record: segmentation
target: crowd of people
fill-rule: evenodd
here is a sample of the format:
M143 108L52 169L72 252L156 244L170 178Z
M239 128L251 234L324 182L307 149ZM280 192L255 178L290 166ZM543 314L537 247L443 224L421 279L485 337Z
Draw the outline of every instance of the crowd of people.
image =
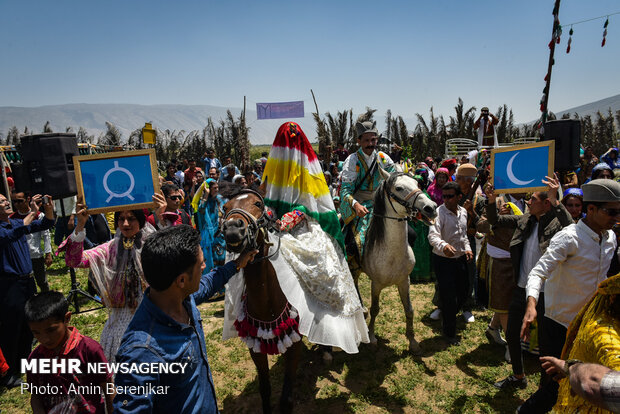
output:
M620 265L617 252L620 229L620 160L614 147L598 158L586 146L578 171L561 171L541 182L547 189L530 193L495 194L492 179L484 181L488 150L475 151L459 158L428 158L419 162L402 158L402 148L395 145L390 153L380 150L375 122L356 123L357 149L351 153L340 143L328 159L318 158L329 190L327 208L338 212L339 225L328 224L330 237L343 246L351 275L361 274L366 232L373 213L373 194L383 179L379 170L408 172L416 178L420 190L438 205L435 221L430 227L411 216L407 239L417 259L410 282L435 281L434 309L428 317L441 321L442 336L449 346L460 343L456 320L460 312L466 322L474 322L473 308L487 309L490 321L485 334L493 344L505 347L505 360L513 366L511 375L494 383L496 388L527 387L522 354L533 351L541 356L540 388L516 410L522 412L618 410L620 357ZM14 192L10 201L0 194L0 326L4 333L0 340L0 369L2 385L9 388L21 386L20 359L75 358L83 362L167 363L186 360L189 368L180 376L140 374L109 374L76 376L28 373L28 384L55 384L66 391L74 383L115 391L55 396L31 395L33 412L67 409L113 412L217 412L217 401L209 366L198 304L223 293L229 279L252 261L257 251L246 251L226 263L226 245L219 229L226 197L222 190L233 185L260 191L269 154L264 152L243 174L227 154L219 157L210 148L201 159L170 162L161 178L161 192L153 195L154 210L134 210L91 215L80 199L68 198L59 203L45 196ZM54 239L68 267L89 269L89 286L107 308L108 316L99 341L86 337L70 324L71 314L64 295L50 290L44 269L53 262L50 230L55 226ZM480 143L493 145L495 118L485 107L477 121ZM153 393L129 395L120 390L147 383L173 388L164 398ZM32 349L33 335L40 344Z

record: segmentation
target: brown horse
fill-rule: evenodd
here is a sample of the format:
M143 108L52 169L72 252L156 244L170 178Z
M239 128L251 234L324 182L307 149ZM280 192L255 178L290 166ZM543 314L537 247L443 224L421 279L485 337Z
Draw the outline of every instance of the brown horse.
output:
M265 330L271 326L281 326L283 315L293 318L296 313L293 309L288 313L291 307L280 287L275 270L268 259L270 243L267 230L275 225L275 221L267 216L263 197L257 192L250 190L243 190L224 205L224 217L221 224L221 230L224 235L227 250L234 253L240 253L247 250L260 250L253 262L247 265L243 271L245 282L244 302L246 319ZM279 410L283 413L292 412L293 404L292 394L301 347L301 341L299 340L288 347L284 353L285 372ZM257 369L263 412L271 413L271 390L267 353L273 353L274 347L267 344L261 348L260 344L250 349L250 355ZM285 333L274 329L276 337L268 340L273 343ZM262 352L256 352L260 347Z

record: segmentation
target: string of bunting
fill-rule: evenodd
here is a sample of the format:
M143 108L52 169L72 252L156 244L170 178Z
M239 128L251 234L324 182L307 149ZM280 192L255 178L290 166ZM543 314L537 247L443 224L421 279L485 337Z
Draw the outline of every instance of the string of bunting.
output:
M573 26L584 23L605 18L605 21L603 27L603 36L601 44L601 47L604 47L606 43L607 29L609 22L609 17L615 15L620 14L620 12L616 12L609 14L605 15L574 22L564 25L565 26L570 26L569 37L567 44L566 53L570 53L571 49L572 38L574 31ZM557 30L553 33L551 42L550 41L549 47L551 47L551 43L555 41L558 45L560 42L560 36L562 32L562 27L559 23L558 17L554 13L554 20L557 20L558 24Z
M584 23L605 18L605 21L603 27L603 36L601 44L601 47L604 47L606 43L607 29L609 22L609 17L615 15L620 14L620 12L617 12L570 23L564 26L570 26L569 35L566 51L567 55L571 51L572 37L574 33L573 26ZM549 49L555 49L555 44L560 44L562 32L562 25L560 24L558 11L555 7L553 11L554 21L554 27L552 33L552 37L548 45ZM545 86L540 102L540 111L543 112L543 119L546 119L546 109L544 104L547 93L547 86ZM544 81L547 82L549 78L549 71L545 76ZM550 65L554 65L555 62L553 58Z

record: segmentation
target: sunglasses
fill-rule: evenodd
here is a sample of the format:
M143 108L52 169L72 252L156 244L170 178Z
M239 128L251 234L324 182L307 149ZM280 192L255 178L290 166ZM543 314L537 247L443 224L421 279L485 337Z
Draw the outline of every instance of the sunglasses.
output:
M445 199L451 199L457 196L454 194L442 194L442 198Z
M604 211L605 211L606 214L611 217L615 217L620 215L620 209L609 208L601 207L600 209Z
M172 200L179 201L183 198L182 197L178 195L173 195L175 196L169 196L168 198Z

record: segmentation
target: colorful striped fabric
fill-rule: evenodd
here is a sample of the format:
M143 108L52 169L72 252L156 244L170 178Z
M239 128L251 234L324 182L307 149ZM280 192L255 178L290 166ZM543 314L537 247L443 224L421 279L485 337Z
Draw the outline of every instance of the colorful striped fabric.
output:
M280 217L286 213L295 209L299 210L318 221L324 231L332 236L338 243L344 251L344 239L333 201L322 170L317 157L306 136L298 124L294 122L287 122L280 126L270 152L269 156L263 175L263 180L266 184L265 203L276 210L276 214Z

